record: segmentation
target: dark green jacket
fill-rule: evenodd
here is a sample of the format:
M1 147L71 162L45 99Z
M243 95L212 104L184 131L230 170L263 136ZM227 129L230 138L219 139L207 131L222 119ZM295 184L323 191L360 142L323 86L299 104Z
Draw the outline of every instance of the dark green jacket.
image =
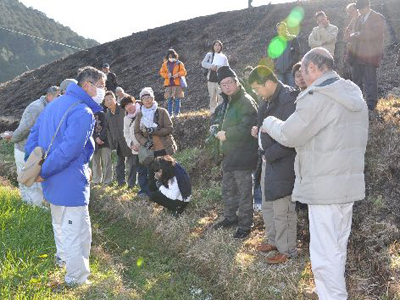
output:
M257 140L251 136L251 128L257 125L257 114L258 110L256 102L245 92L244 88L240 84L240 90L234 95L228 97L228 105L222 126L222 130L226 132L226 140L222 145L223 157L223 171L246 170L253 170L256 168L258 152Z

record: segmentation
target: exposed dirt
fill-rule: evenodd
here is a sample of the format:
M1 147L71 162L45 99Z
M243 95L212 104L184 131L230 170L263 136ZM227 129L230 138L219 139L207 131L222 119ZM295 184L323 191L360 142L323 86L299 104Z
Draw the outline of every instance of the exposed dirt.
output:
M214 39L221 39L224 43L224 52L228 55L230 64L239 75L246 65L256 65L265 55L267 43L276 35L275 24L287 17L291 9L295 7L297 3L288 3L222 13L193 19L133 34L115 41L91 48L88 52L79 52L30 72L25 73L13 80L0 85L0 131L15 128L22 113L27 104L42 95L48 86L60 83L63 79L75 76L78 68L88 65L100 67L103 62L110 62L112 71L116 73L120 84L127 92L137 96L142 87L151 86L155 89L157 100L162 100L163 96L162 80L158 74L166 50L171 47L177 50L188 71L188 88L183 104L183 111L191 111L208 107L208 95L205 78L199 65ZM384 14L388 22L387 44L382 67L379 70L379 94L384 96L395 87L399 86L398 70L394 65L397 49L397 36L400 36L400 7L397 0L372 0L374 9ZM315 24L313 16L316 11L323 10L327 13L332 23L340 28L336 53L337 67L341 69L345 44L341 42L344 29L348 21L344 12L346 5L351 1L345 0L330 0L318 1L300 2L305 11L305 15L299 35L303 54L308 50L307 38Z

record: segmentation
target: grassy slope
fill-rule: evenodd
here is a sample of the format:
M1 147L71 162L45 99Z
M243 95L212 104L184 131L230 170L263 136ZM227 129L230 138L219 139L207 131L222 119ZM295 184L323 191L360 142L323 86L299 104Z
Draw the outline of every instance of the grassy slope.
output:
M188 149L177 154L179 161L189 169L191 174L208 178L206 182L198 180L190 208L181 218L175 219L163 210L144 201L134 198L135 193L113 187L93 187L91 207L94 235L94 239L91 264L93 285L69 291L59 284L62 278L62 271L55 269L52 263L53 246L48 213L19 204L16 192L6 188L1 188L0 196L11 208L7 209L19 222L10 222L0 214L2 247L1 252L0 286L7 282L7 288L2 288L1 299L18 295L18 299L31 298L35 292L38 298L131 299L302 299L301 290L312 283L307 247L308 231L305 211L299 213L299 238L302 251L299 257L282 266L269 266L264 263L264 256L254 251L254 247L263 237L262 222L259 213L255 219L255 228L249 239L243 242L232 240L233 230L210 231L209 227L222 212L220 186L220 172L207 161L203 149ZM390 199L395 194L383 192L399 178L392 174L398 167L398 155L394 146L398 141L399 123L395 116L397 102L387 103L380 106L380 118L370 128L371 135L367 157L367 185L372 191L366 201L362 201L355 207L353 232L350 240L347 273L347 278L351 299L400 299L399 279L400 263L397 221L394 213L398 207ZM26 266L25 277L16 275L19 264ZM383 147L388 150L382 151L382 138L390 136L392 140ZM31 242L18 235L41 236ZM4 260L9 247L14 259ZM29 255L19 251L21 240ZM22 215L26 216L28 211L32 217L22 220ZM9 231L12 223L18 229ZM8 236L5 243L2 236ZM41 227L38 222L47 224ZM43 253L49 256L40 258ZM21 234L20 228L26 228ZM385 182L386 186L379 188Z

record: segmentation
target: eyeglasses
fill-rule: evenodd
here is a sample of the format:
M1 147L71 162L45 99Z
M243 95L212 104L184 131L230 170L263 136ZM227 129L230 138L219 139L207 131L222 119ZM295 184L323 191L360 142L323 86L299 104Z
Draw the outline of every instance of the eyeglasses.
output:
M153 97L151 96L146 95L148 96L142 96L141 100L153 100Z
M104 86L98 86L94 83L91 81L87 81L90 83L95 87L98 88L105 90L106 90L106 87Z
M226 88L227 87L235 84L237 82L233 81L227 81L229 82L221 83L220 85L222 88Z

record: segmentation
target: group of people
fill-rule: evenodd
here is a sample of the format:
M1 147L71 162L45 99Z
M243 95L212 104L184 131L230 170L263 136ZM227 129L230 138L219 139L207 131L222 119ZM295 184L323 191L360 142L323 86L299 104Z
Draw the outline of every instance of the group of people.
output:
M377 104L376 73L383 47L384 17L370 9L369 0L358 0L347 7L348 14L353 18L344 35L348 44L346 60L352 68L353 81L343 79L334 70L334 51L338 28L330 24L324 12L317 12L316 19L318 24L309 36L309 44L312 49L301 58L299 43L296 37L291 35L285 22L278 23L276 28L279 35L288 41L286 49L276 61L274 70L266 66L245 67L243 80L231 69L221 41L216 40L202 62L207 77L210 99L211 125L222 150L222 194L224 206L224 217L212 226L216 230L238 225L233 238L242 239L249 237L253 223L253 190L255 177L259 177L262 200L261 208L265 226L265 241L257 246L258 251L276 253L265 260L270 264L281 264L296 256L297 228L296 201L307 205L310 227L310 256L316 287L308 296L321 299L348 299L344 275L348 240L351 228L353 203L365 197L364 158L368 135L368 110L373 110ZM20 185L21 195L25 201L40 205L44 197L50 204L56 249L56 262L67 269L65 280L69 284L84 284L90 274L89 265L91 230L88 207L90 190L89 183L108 185L112 182L111 152L115 150L117 155L116 176L118 185L139 186L139 195L163 206L177 216L184 211L191 198L191 184L187 172L172 156L177 150L173 135L173 123L170 117L179 115L181 101L184 96L186 70L175 50L169 49L160 70L164 83L168 110L159 107L151 87L143 87L137 100L118 86L115 74L109 72L109 64L103 65L103 71L90 67L79 69L76 79L66 79L59 86L51 86L45 95L32 103L25 109L18 129L3 137L15 143L15 158L19 173L27 156L38 146L50 150L35 184L28 188ZM261 175L255 176L256 165L261 165ZM143 153L152 157L150 162L142 160ZM92 171L88 166L92 156Z

